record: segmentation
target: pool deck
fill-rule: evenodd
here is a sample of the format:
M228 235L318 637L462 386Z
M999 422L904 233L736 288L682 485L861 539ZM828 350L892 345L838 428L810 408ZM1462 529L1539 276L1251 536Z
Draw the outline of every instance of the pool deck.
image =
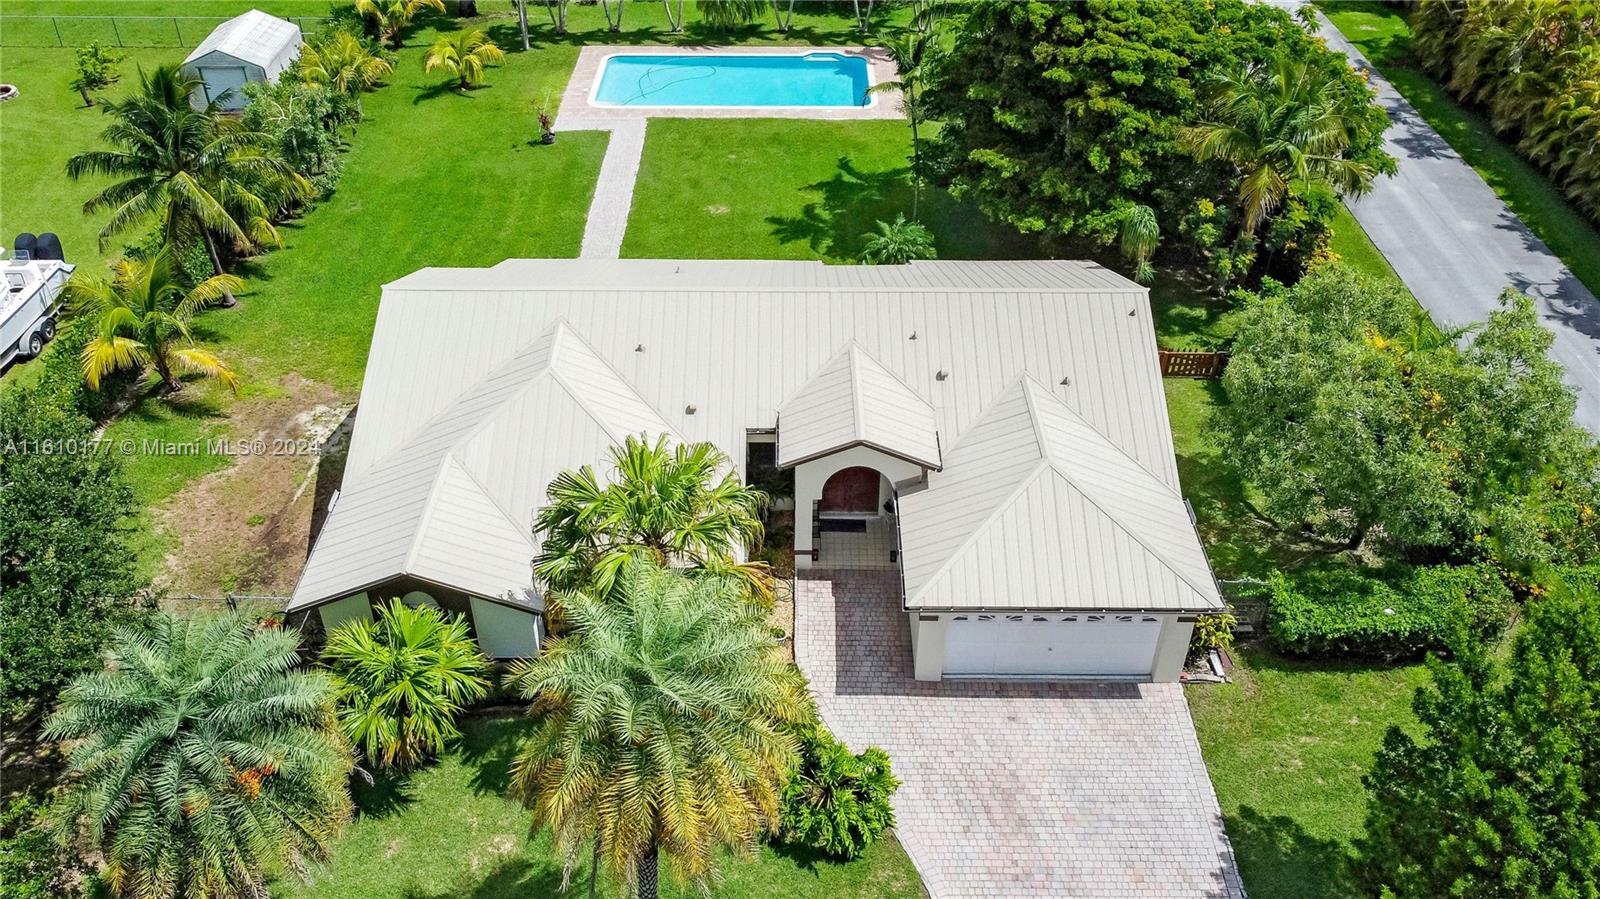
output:
M711 56L748 55L759 56L831 53L864 58L868 61L871 84L895 80L895 64L887 52L879 48L839 47L735 47L627 46L603 45L583 47L562 98L554 128L558 131L611 130L617 122L663 117L680 118L788 118L833 120L898 119L904 116L898 92L876 94L874 105L863 107L629 107L592 105L590 99L604 59L610 55Z

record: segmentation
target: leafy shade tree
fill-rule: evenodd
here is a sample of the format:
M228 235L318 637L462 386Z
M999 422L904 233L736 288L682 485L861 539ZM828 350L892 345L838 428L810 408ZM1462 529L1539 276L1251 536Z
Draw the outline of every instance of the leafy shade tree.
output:
M80 92L86 107L93 107L95 103L91 92L104 89L119 80L116 66L125 59L125 55L109 49L95 41L75 51L75 74L70 86Z
M430 48L424 60L425 72L444 71L457 78L457 89L461 91L469 90L483 81L486 66L504 62L504 52L480 30L463 30L441 36Z
M361 94L376 89L393 71L393 65L381 55L372 51L363 40L346 31L336 30L323 39L305 45L296 63L295 71L304 83L326 87L340 95L352 99L357 121L362 117Z
M718 576L691 577L638 560L621 571L615 598L576 591L562 598L568 633L551 641L538 659L514 667L507 682L532 704L540 726L515 758L513 789L532 811L536 826L550 827L570 874L582 849L592 845L598 861L633 887L639 899L656 899L660 853L681 877L706 885L717 847L748 851L757 833L778 824L780 790L795 761L796 741L790 726L812 714L803 676L784 659L768 633L763 612L743 600L744 587L737 579Z
M1600 642L1600 593L1571 589L1530 603L1527 623L1515 639L1509 663L1497 664L1490 649L1473 640L1461 640L1451 663L1430 659L1433 685L1419 689L1413 705L1421 726L1416 736L1397 726L1390 729L1365 781L1369 799L1365 839L1360 842L1355 869L1364 896L1490 896L1523 899L1581 899L1594 896L1600 877Z
M1106 0L1060 3L977 0L959 5L940 56L938 76L924 97L928 117L944 124L926 150L930 167L949 179L954 194L973 198L988 217L1049 239L1084 239L1107 247L1120 242L1130 207L1148 207L1157 222L1178 222L1198 204L1233 193L1237 174L1229 164L1198 162L1182 143L1183 128L1203 120L1201 82L1209 73L1239 70L1284 54L1333 71L1348 72L1344 58L1319 44L1288 16L1267 4L1231 0L1140 3ZM1350 139L1353 159L1381 151L1382 126L1360 125ZM1366 90L1358 75L1346 73L1350 91ZM1213 239L1227 247L1234 235L1218 233Z
M912 185L913 189L911 219L918 220L920 191L924 173L920 129L926 119L924 96L932 79L935 62L934 57L939 45L932 33L919 30L910 30L880 41L880 45L889 52L896 65L897 78L870 86L869 92L898 92L909 123L912 137Z
M331 632L323 656L333 674L338 700L338 718L346 736L372 761L405 770L442 751L446 743L461 736L454 721L466 704L486 696L488 665L459 617L447 618L432 608L409 608L396 599L379 609L377 621L354 621Z
M895 824L891 799L901 782L892 775L889 755L880 747L870 747L860 755L853 754L819 722L803 730L799 767L783 792L781 831L784 839L844 859L856 858Z
M142 585L134 570L129 528L125 524L139 509L115 455L65 450L88 447L94 439L94 423L70 409L68 400L43 388L11 385L0 396L0 582L5 585L0 627L0 715L17 716L42 699L50 699L74 676L98 666L100 649L114 625L128 621L143 609L136 597Z
M105 875L118 895L139 898L265 896L268 875L302 868L307 861L320 859L352 814L346 782L352 768L350 753L334 721L332 689L324 674L299 667L299 638L294 632L260 627L242 617L176 617L160 615L142 629L122 630L113 641L106 670L81 676L65 692L45 731L51 739L76 741L69 756L68 787L58 814L63 839L80 837L105 856Z
M863 235L862 260L870 264L904 264L915 260L936 258L936 250L932 233L921 223L907 220L903 214L898 214L894 222L877 221L876 231Z
M113 120L101 137L115 149L86 152L69 158L67 170L70 177L105 176L118 179L84 203L85 214L109 210L112 216L100 233L101 242L150 217L160 217L168 244L178 245L197 236L204 241L216 274L226 272L216 238L250 247L281 242L271 217L284 202L310 197L311 186L264 146L263 136L243 129L236 121L219 116L214 105L196 111L189 101L199 82L182 74L177 65L163 65L147 73L140 70L140 87L132 95L104 106ZM233 303L228 285L227 304Z
M560 474L547 488L547 503L538 513L534 529L541 544L533 572L554 591L591 588L599 595L610 594L622 567L631 558L640 554L660 564L686 564L739 576L761 596L771 596L770 572L763 562L737 562L736 550L760 545L763 533L761 514L768 500L765 494L740 482L728 457L710 443L673 445L664 434L651 443L642 434L611 450L615 477L605 486L590 465Z
M1185 145L1202 161L1221 160L1240 170L1237 192L1244 232L1251 233L1290 195L1321 185L1345 196L1366 193L1379 173L1394 174L1395 160L1382 151L1355 144L1366 135L1381 133L1387 122L1385 111L1371 102L1371 91L1351 84L1345 67L1333 67L1321 58L1291 57L1281 52L1270 61L1221 78L1206 111L1207 121L1183 130Z
M229 365L213 353L194 346L189 323L200 309L220 302L229 291L243 288L243 281L232 275L214 275L186 292L175 278L170 247L163 247L147 260L121 258L112 264L112 279L77 278L68 283L67 292L72 314L94 320L95 336L87 342L80 358L85 379L91 389L98 389L103 379L114 372L153 366L168 394L182 389L177 372L189 372L214 377L237 392L238 378Z
M1262 516L1283 528L1306 529L1335 549L1359 547L1374 530L1403 554L1426 557L1442 552L1456 562L1490 551L1506 566L1525 571L1542 563L1583 563L1600 555L1600 456L1592 439L1571 422L1575 399L1546 353L1551 341L1527 298L1509 292L1486 321L1468 330L1462 345L1438 331L1404 291L1337 266L1322 266L1290 289L1272 288L1247 303L1223 381L1229 400L1215 415L1216 440L1227 462L1260 493Z
M335 93L331 87L285 78L274 83L252 82L242 89L248 102L242 114L243 125L261 136L290 168L310 183L317 197L329 196L337 184L342 165L336 133L337 123L353 106L345 95Z
M398 49L403 45L405 33L416 16L427 8L443 14L446 10L443 0L355 0L355 11L381 40L391 49Z

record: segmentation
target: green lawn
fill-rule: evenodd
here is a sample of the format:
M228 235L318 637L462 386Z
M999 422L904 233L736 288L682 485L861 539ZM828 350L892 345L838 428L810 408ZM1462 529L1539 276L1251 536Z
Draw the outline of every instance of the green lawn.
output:
M559 895L561 859L553 853L547 831L531 836L528 814L508 796L510 763L518 742L531 728L523 717L471 717L464 722L465 740L437 763L405 777L383 777L372 787L356 787L357 818L335 847L331 863L308 884L287 877L274 886L273 894L288 899L375 897L490 899L526 899ZM892 836L874 845L862 858L848 864L764 846L751 858L726 857L719 866L722 879L712 895L729 899L813 899L824 896L857 899L916 899L924 894L914 868ZM587 855L574 875L573 896L587 895ZM662 895L676 899L700 895L667 879Z
M1323 1L1319 5L1331 21L1353 42L1427 121L1476 170L1515 214L1566 263L1576 276L1595 292L1600 293L1600 231L1570 206L1556 187L1494 132L1482 115L1459 104L1409 56L1410 31L1402 14L1380 2Z

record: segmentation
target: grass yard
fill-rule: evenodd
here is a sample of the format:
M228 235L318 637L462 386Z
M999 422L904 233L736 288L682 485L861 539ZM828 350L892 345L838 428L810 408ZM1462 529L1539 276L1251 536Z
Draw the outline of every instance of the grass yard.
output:
M532 729L524 717L474 717L463 722L465 740L436 764L403 778L383 778L373 788L356 788L357 818L334 850L331 864L310 885L289 877L274 885L273 894L288 899L348 899L354 897L521 899L559 895L562 859L553 852L547 831L531 836L528 815L508 794L510 763L519 740ZM719 865L722 881L712 894L729 899L795 899L827 896L857 899L919 899L923 894L915 869L892 836L873 846L861 860L840 863L764 846L751 858L727 858ZM685 899L700 893L672 882L663 865L663 896ZM587 855L575 873L571 896L587 895Z
M1459 103L1409 56L1410 32L1402 13L1381 3L1324 0L1318 5L1339 30L1354 43L1440 135L1478 172L1501 199L1594 292L1600 293L1600 231L1568 204L1558 188L1495 133L1483 116Z

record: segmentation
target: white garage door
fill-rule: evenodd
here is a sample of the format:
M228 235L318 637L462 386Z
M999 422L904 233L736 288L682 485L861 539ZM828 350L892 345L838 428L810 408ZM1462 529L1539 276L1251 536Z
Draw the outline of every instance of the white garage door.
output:
M1159 617L1139 615L1056 614L970 614L953 618L947 629L944 670L946 676L1073 676L1138 677L1151 675L1161 624Z

